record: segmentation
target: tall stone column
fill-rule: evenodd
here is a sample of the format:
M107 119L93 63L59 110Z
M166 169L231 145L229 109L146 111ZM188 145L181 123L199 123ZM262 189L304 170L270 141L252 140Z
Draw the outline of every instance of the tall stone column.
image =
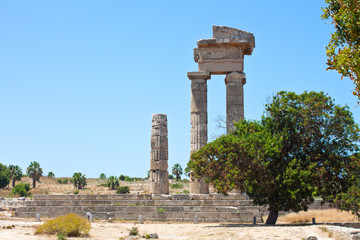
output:
M236 122L244 118L244 101L243 86L246 82L245 73L233 72L226 75L225 81L226 87L226 116L227 132L233 131L234 127L234 121Z
M151 145L150 162L150 190L151 194L169 194L169 189L168 170L168 147L167 124L167 115L163 114L153 114L152 117Z
M188 72L188 77L191 81L191 149L190 154L194 153L202 147L207 144L207 91L207 80L211 78L210 74L206 72ZM209 194L209 184L204 182L202 178L198 179L191 176L190 189L191 194Z

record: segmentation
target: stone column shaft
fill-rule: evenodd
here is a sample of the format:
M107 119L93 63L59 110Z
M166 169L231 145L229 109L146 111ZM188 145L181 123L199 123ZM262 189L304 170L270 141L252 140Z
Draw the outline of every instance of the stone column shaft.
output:
M207 84L207 80L210 79L210 74L205 72L189 72L188 76L191 81L191 145L191 149L190 154L192 154L198 150L202 147L207 144ZM190 192L194 194L209 194L209 185L202 180L204 179L198 179L191 177L190 188Z
M246 82L245 75L246 74L237 72L232 72L226 76L225 80L226 86L226 116L227 132L233 131L234 127L234 121L238 122L239 120L244 118L244 101L243 86Z
M167 116L164 114L153 114L152 117L151 145L150 160L150 192L153 194L169 194L168 170L168 148L167 125Z

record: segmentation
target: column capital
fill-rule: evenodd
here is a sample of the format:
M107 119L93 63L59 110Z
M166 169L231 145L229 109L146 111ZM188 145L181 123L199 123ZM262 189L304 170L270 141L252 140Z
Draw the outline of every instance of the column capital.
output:
M241 72L242 73L238 72L233 72L228 74L227 74L225 78L225 84L227 85L228 83L237 82L241 82L243 86L246 82L245 73Z
M190 80L206 80L211 79L211 74L208 72L188 72L187 75Z

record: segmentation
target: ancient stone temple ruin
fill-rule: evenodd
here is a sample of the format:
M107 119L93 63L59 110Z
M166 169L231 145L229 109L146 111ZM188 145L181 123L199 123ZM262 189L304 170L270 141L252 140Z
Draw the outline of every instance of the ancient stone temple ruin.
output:
M167 120L167 116L164 114L153 114L152 117L151 143L150 164L150 192L153 194L169 194L168 170L168 151Z
M198 72L188 72L188 77L191 81L191 154L197 151L207 143L207 125L208 121L207 112L207 82L211 77L212 74L225 74L226 94L226 123L228 132L233 129L233 122L245 117L244 116L244 101L243 86L246 82L244 70L244 55L251 55L256 42L253 34L233 28L218 26L213 26L213 38L209 39L202 39L197 41L197 48L194 49L194 59L198 64ZM190 192L194 194L209 194L209 186L201 179L197 179L191 178Z

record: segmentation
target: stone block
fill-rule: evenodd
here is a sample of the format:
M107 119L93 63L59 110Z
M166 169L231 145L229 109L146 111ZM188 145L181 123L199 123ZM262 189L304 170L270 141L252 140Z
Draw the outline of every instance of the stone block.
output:
M152 126L167 126L167 115L163 114L153 114L152 117Z
M208 123L207 116L207 112L191 112L191 125L194 126L192 125L202 124L206 124Z
M150 185L150 189L151 193L156 194L168 194L169 192L169 186L168 181L166 182L151 182Z
M159 149L166 150L167 152L168 148L168 140L167 136L152 136L151 139L151 149Z
M153 161L167 161L168 159L168 151L160 149L155 149L150 151L150 159L151 163Z
M154 161L156 160L151 160L150 163L150 170L158 170L167 171L168 167L168 161L166 160Z
M166 183L164 182L168 183L168 173L167 171L157 170L150 170L150 182L151 182Z
M168 135L167 128L163 129L160 129L165 127L162 126L160 127L156 127L152 128L151 133L151 135L152 137L159 136L167 137Z
M206 113L207 111L207 101L193 101L193 97L191 103L191 110L192 114L194 112L202 112Z

